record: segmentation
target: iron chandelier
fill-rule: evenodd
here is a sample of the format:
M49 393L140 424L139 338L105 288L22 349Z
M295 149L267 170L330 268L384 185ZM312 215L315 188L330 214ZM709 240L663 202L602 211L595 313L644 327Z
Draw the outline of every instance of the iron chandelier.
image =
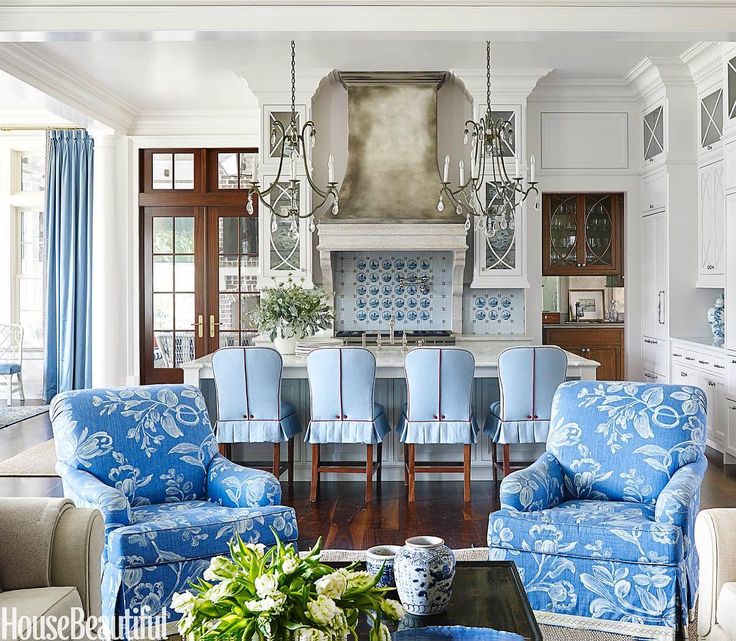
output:
M314 218L328 210L336 217L339 212L338 184L334 178L334 157L330 154L328 162L328 180L327 187L323 189L315 184L310 166L310 152L316 142L316 129L313 120L306 121L299 132L298 117L296 110L295 51L295 42L291 40L291 111L288 131L279 119L274 119L271 128L271 145L276 145L279 140L278 149L279 161L277 173L271 185L266 189L261 189L258 178L257 160L254 166L245 211L250 215L254 214L253 196L257 196L262 204L276 217L291 220L290 234L294 237L298 234L298 220L309 219L309 231L315 231ZM299 179L297 175L297 168L300 160L303 164L305 177L311 189L317 196L317 204L306 212L301 212L299 204ZM284 159L289 156L290 174L286 191L288 195L288 205L275 207L269 201L269 196L278 186L284 166ZM272 230L277 232L278 224L275 218L272 223Z
M471 216L477 218L476 227L483 231L488 239L493 238L499 230L514 230L516 225L516 213L531 192L537 194L534 156L530 160L530 177L527 188L522 183L518 151L514 150L515 162L515 177L509 177L504 160L504 146L510 148L513 137L513 124L508 120L494 117L491 107L491 42L486 41L486 111L478 122L471 120L465 122L463 145L470 145L470 177L466 180L463 160L459 160L459 186L453 189L449 180L450 157L446 155L443 169L441 189L437 206L438 211L444 211L445 198L454 206L457 214L466 218L465 227L471 229Z

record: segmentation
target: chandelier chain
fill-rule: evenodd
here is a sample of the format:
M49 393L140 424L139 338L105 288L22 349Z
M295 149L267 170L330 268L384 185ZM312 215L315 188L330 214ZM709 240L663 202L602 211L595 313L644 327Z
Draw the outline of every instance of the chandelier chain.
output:
M296 80L295 71L295 41L291 40L291 122L292 132L296 132L297 125L296 122L296 95L295 84Z
M487 61L486 72L487 88L486 86L487 112L490 113L491 111L491 41L486 41L487 49Z

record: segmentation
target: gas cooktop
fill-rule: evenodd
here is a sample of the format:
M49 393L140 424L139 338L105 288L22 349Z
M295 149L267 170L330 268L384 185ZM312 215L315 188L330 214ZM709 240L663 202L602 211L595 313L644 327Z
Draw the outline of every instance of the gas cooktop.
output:
M450 330L394 330L394 344L399 346L402 342L402 336L406 332L407 343L411 345L416 345L420 343L424 345L443 344L454 344L455 339ZM336 337L345 339L347 344L362 344L364 334L367 345L375 345L377 342L377 337L381 335L381 342L383 346L389 345L390 333L385 331L373 330L359 331L361 330L343 330L335 332Z

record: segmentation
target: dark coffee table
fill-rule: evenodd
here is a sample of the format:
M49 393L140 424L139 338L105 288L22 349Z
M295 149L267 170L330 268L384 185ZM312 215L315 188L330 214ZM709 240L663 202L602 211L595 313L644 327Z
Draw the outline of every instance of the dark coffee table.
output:
M515 564L510 561L458 561L451 600L444 614L421 617L407 615L399 629L435 626L463 626L483 628L492 628L496 630L516 633L531 641L542 641L542 635L526 595ZM348 563L328 563L334 567L345 567ZM367 638L367 630L360 628L361 638Z

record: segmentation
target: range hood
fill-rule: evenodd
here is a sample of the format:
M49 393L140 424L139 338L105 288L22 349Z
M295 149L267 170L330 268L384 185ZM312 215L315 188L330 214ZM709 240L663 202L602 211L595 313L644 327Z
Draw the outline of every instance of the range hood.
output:
M437 92L447 76L446 72L339 72L338 77L348 93L348 156L345 176L339 191L340 214L334 221L457 222L457 217L449 207L442 212L437 211L437 201L442 184L438 171L437 152Z

